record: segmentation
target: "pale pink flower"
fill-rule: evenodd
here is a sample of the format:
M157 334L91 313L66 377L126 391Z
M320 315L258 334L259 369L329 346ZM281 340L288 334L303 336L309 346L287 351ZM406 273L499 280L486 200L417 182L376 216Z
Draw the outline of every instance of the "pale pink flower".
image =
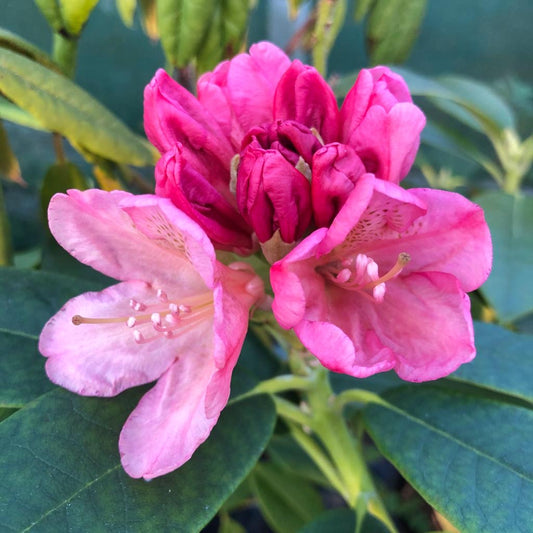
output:
M481 209L460 195L449 192L425 189L405 190L393 183L376 179L371 173L357 178L330 226L315 230L271 268L271 281L274 293L273 311L281 326L293 330L305 346L329 369L358 377L364 377L393 368L402 379L415 382L436 379L452 372L461 364L471 360L475 354L469 299L465 292L479 288L490 272L492 252L490 235Z
M145 129L149 138L163 155L156 169L156 194L169 198L181 209L202 226L216 247L246 255L257 251L257 241L264 243L274 237L286 243L296 242L309 231L331 222L332 212L318 200L321 188L328 190L327 181L336 171L330 149L348 153L356 175L363 171L374 173L377 178L397 183L408 173L416 153L425 119L422 113L412 102L405 81L385 67L362 70L340 111L332 89L314 68L289 59L279 48L265 41L252 46L249 52L222 63L198 80L197 99L160 69L145 90Z
M247 329L249 309L263 296L262 282L249 267L239 264L227 266L217 263L213 246L201 228L168 200L151 195L136 196L120 191L106 192L98 190L80 191L70 190L68 195L58 194L52 199L49 210L50 228L59 243L77 259L120 282L102 291L83 294L70 300L43 328L39 344L40 352L47 357L46 371L52 381L77 393L92 396L114 396L125 389L157 380L155 386L145 394L127 420L120 435L119 446L123 466L130 476L150 479L176 469L185 462L209 435L229 397L231 373L238 357Z

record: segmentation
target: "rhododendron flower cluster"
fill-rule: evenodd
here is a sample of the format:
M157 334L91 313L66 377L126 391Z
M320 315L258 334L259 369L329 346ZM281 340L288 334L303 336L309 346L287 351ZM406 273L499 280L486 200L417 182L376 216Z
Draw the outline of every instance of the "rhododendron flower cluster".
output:
M44 328L39 347L48 359L46 370L53 381L81 394L111 396L131 386L158 380L127 420L119 440L123 466L130 475L150 479L180 466L208 436L228 398L231 374L245 335L251 306L270 306L281 329L293 330L302 343L326 368L361 378L393 368L405 381L425 381L445 376L475 356L468 292L480 287L490 272L492 251L489 232L481 208L456 193L427 189L404 189L398 184L408 173L416 155L425 118L412 101L404 80L385 66L362 70L340 109L330 87L314 68L290 59L273 44L260 43L198 79L196 98L160 69L145 90L145 129L149 138L162 154L156 168L156 195L134 196L124 192L74 191L53 198L49 213L51 230L60 244L79 260L122 282L99 293L87 293L70 301ZM255 253L268 265L270 280L261 280L246 262ZM241 260L228 266L216 260L215 249L241 255ZM265 298L262 281L270 281L273 293Z
M293 329L303 344L329 369L362 377L393 368L405 380L420 381L443 377L475 356L468 292L480 287L490 271L492 253L490 235L481 209L458 194L428 189L403 189L399 185L414 161L425 117L413 103L404 80L384 66L361 71L339 110L332 89L314 68L290 59L273 44L261 43L199 78L196 98L160 70L145 90L145 127L150 139L163 155L156 169L156 193L168 197L202 226L217 248L247 255L260 248L270 264L274 314L282 328Z

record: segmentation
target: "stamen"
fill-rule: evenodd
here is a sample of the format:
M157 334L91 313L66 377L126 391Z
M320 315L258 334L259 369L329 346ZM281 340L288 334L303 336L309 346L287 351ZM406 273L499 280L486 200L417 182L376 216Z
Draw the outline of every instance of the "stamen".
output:
M311 126L310 130L314 136L318 139L322 146L326 145L325 144L324 141L322 137L316 128L312 127Z
M136 323L136 318L132 316L130 317L129 317L126 324L130 328L134 327Z
M154 313L153 313L150 318L154 326L160 326L161 324L161 317L160 313L156 313L158 312Z
M411 259L410 255L404 252L403 252L398 255L397 261L393 267L383 276L378 279L363 286L362 289L372 289L376 287L381 284L386 282L398 275L409 262Z
M168 300L167 294L161 289L158 289L157 292L157 296L161 302L162 302L166 303Z
M134 330L133 332L133 336L136 343L141 344L144 339L143 335L142 334L139 330Z

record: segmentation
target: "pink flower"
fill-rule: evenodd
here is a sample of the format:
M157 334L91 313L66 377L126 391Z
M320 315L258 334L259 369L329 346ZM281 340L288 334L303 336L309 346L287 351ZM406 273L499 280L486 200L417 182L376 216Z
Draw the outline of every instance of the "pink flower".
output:
M436 379L452 372L461 364L471 360L475 354L469 299L465 292L479 288L490 272L492 250L489 232L481 209L458 194L426 189L404 190L396 184L376 179L372 174L365 174L354 180L351 191L330 225L314 231L271 268L271 281L274 293L273 311L281 327L293 329L305 346L329 369L359 377L393 369L406 381L422 381Z
M188 460L196 449L208 436L228 400L231 374L246 334L249 310L263 295L262 283L249 267L239 264L225 266L216 261L213 247L203 230L169 201L152 195L136 196L120 191L107 192L96 190L81 191L70 190L68 195L58 194L52 199L49 210L50 228L59 243L76 258L120 282L102 291L83 294L69 301L43 328L39 345L41 353L47 357L46 370L52 381L77 393L92 396L113 396L130 387L157 381L154 387L146 393L127 420L120 435L119 446L124 469L133 477L153 478L174 470Z
M202 226L216 247L246 255L257 251L257 241L264 243L275 237L290 245L317 227L329 224L334 216L330 206L347 193L350 187L348 182L333 191L327 183L337 172L335 150L346 168L348 157L353 168L349 181L364 171L374 173L377 178L397 183L408 173L419 145L420 132L425 122L423 114L412 102L405 81L384 66L362 71L340 110L331 88L314 68L289 59L280 49L267 42L252 45L249 52L222 63L212 72L203 75L198 82L196 99L163 71L158 71L145 92L145 127L148 137L163 155L156 169L156 193L169 199ZM328 198L323 201L319 197L325 190Z

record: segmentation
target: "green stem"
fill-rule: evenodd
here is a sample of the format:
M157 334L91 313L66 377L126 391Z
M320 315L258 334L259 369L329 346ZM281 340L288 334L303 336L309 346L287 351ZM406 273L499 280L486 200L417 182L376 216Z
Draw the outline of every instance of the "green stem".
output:
M375 487L362 453L361 439L355 439L350 432L342 413L342 407L337 406L333 392L329 384L327 371L322 368L316 368L315 386L307 392L312 418L310 426L322 442L329 453L334 464L341 477L347 498L347 503L360 515L366 509L386 524L390 531L396 531L395 527L386 510ZM358 391L358 401L372 397L375 401L374 395L365 391Z
M287 424L294 439L315 463L330 483L342 496L345 500L349 497L345 489L337 471L334 466L318 444L312 437L303 431L300 427L293 423L287 422Z
M299 424L310 429L314 429L313 419L292 403L277 396L273 396L274 401L278 415L286 419Z
M337 396L334 401L335 407L337 410L341 411L346 404L354 402L363 404L374 403L386 406L390 405L381 397L373 392L362 389L350 389L344 391Z
M52 56L54 60L58 65L66 76L72 79L74 76L76 63L78 39L73 36L66 37L58 33L54 33L53 42L53 51Z
M5 207L2 184L0 182L0 266L9 266L13 265L13 253L9 223Z

